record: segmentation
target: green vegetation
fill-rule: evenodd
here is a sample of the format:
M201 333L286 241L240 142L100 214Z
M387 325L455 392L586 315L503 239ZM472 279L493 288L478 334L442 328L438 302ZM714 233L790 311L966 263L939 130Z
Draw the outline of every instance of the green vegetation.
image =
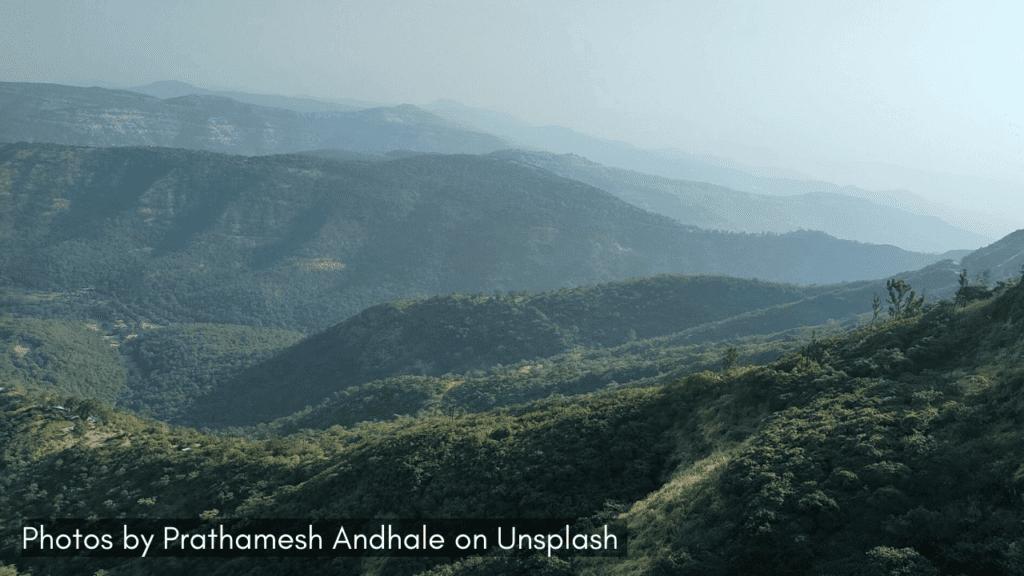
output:
M651 387L662 386L688 374L719 368L730 347L736 349L736 365L773 361L806 345L813 328L763 336L737 339L732 341L681 345L674 342L682 334L646 340L608 349L576 347L562 354L542 359L494 366L487 370L437 376L398 376L337 392L321 403L268 423L227 429L231 434L263 438L290 434L306 429L324 429L335 425L350 426L366 421L389 421L401 416L428 416L481 412L556 397L572 401L573 397L603 390L608 391L629 387ZM826 325L821 328L833 334L843 333L844 329L836 325ZM237 421L237 427L248 422Z
M717 277L660 276L538 294L455 295L413 299L371 307L354 317L279 352L273 357L225 379L180 423L220 426L244 426L287 416L327 400L334 406L318 410L320 422L345 425L364 419L389 419L395 414L414 414L428 403L447 402L435 398L457 381L463 383L447 397L469 391L491 401L469 400L468 392L459 403L473 411L544 397L555 391L568 395L593 391L613 382L626 382L684 366L707 365L694 355L705 353L702 343L760 335L744 349L744 358L775 359L787 345L763 345L763 339L778 340L793 336L779 333L857 312L858 307L827 299L827 290ZM359 391L355 387L377 380L383 384ZM397 398L406 392L418 398Z
M22 310L55 315L71 308L101 319L87 322L111 349L120 381L128 384L117 405L173 423L201 426L253 426L262 421L278 420L254 433L259 437L271 430L295 431L457 409L477 412L561 394L569 397L629 382L642 386L659 385L683 374L715 367L725 346L737 346L743 363L768 362L802 345L806 324L833 322L832 333L841 328L828 318L857 311L856 298L835 299L826 287L803 288L720 277L661 276L542 294L458 295L411 299L374 307L324 332L300 341L300 333L268 328L206 324L158 325L129 313L116 302L96 302L93 290L58 294L8 291L9 300ZM93 352L66 342L59 354L92 356ZM87 371L62 372L68 383Z
M922 310L925 298L924 293L919 297L916 296L916 292L902 279L892 279L887 281L887 289L889 293L889 297L888 302L890 303L889 312L890 317L894 319L901 319L919 314Z
M479 157L413 153L359 154L339 140L317 153L247 158L161 147L95 149L24 143L0 145L0 559L0 574L364 574L462 576L475 574L642 575L689 574L1024 574L1024 286L1019 279L988 283L1020 262L1020 232L954 263L883 247L841 242L817 232L751 235L698 230L633 208L594 188L521 163L515 153ZM442 558L293 559L111 559L82 562L18 557L19 525L26 518L515 518L559 516L586 528L614 518L630 522L630 555L617 560L491 554L454 561ZM385 122L395 116L445 132L446 127L410 106L316 119L333 129ZM896 279L798 286L711 274L823 283L909 271ZM204 100L188 96L174 105L193 110Z
M630 556L624 560L522 558L498 554L451 563L444 559L233 560L216 564L222 573L270 574L291 571L446 575L538 573L569 574L1017 574L1024 570L1024 471L1024 438L1019 417L1024 400L1024 286L1011 281L955 316L951 306L925 306L921 313L839 335L816 335L777 361L763 365L736 365L723 372L699 371L671 379L666 385L614 387L572 398L557 396L468 414L430 413L253 441L174 427L69 398L40 398L11 390L0 393L0 454L4 471L0 518L7 527L24 517L74 516L139 517L351 517L389 515L425 518L567 516L581 519L626 518L631 528ZM112 559L88 565L114 574L208 572L213 563L186 559ZM16 559L17 569L57 574L79 573L87 564L41 559ZM3 556L10 557L16 539L8 527L3 534ZM714 351L708 365L719 366L725 346Z
M871 322L871 326L874 326L878 319L882 306L881 301L876 293L873 300L873 312Z
M71 320L44 320L29 318L14 318L9 315L0 316L0 382L5 386L32 392L56 392L63 395L94 399L113 406L126 390L126 378L116 346L116 341L107 340L101 335L99 326Z
M225 381L273 353L298 341L303 337L301 333L276 329L208 324L173 324L165 328L149 325L138 334L130 334L121 346L121 352L128 367L128 393L119 404L141 413L175 423L197 400L210 393L219 382Z
M667 273L715 274L789 282L825 284L880 277L933 263L937 257L845 241L808 231L784 235L751 235L701 230L638 209L596 188L497 157L464 155L421 155L382 161L339 161L313 155L246 157L171 148L86 148L21 142L0 145L0 285L4 305L11 314L50 318L99 319L96 308L125 322L230 324L318 332L373 305L415 294L484 293L507 287L538 292ZM34 294L64 295L55 300L27 301Z
M739 352L735 346L729 346L723 356L722 365L723 372L728 372L734 368L739 356Z

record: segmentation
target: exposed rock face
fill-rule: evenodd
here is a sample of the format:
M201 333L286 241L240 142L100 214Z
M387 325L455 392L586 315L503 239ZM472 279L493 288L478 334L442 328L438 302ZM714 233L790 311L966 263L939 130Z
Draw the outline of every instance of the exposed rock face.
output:
M431 114L410 105L348 112L305 113L244 103L220 96L206 95L189 95L165 100L129 91L30 83L0 83L0 142L41 142L96 147L129 146L161 146L246 155L260 155L288 153L324 148L339 148L378 152L401 149L429 152L462 153L484 153L507 147L506 143L490 135L462 130Z

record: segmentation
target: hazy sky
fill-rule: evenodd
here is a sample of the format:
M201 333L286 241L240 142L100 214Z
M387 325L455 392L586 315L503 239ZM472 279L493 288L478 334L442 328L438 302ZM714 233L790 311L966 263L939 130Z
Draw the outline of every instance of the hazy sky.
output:
M536 125L561 124L596 136L625 140L645 148L670 147L696 151L720 140L778 152L779 162L808 157L856 162L883 161L922 169L958 172L1024 183L1024 2L884 2L866 1L707 2L511 0L496 2L183 0L84 1L6 0L0 4L0 80L66 83L99 80L133 86L171 78L207 88L422 104L444 97L509 113ZM732 150L754 162L761 153L718 142L717 150Z

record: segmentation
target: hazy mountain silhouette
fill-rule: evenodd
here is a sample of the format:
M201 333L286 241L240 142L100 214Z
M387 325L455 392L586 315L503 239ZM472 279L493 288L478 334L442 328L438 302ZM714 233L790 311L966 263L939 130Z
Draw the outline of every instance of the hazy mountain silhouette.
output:
M957 248L976 248L994 240L993 228L984 221L992 216L964 215L962 210L931 201L906 191L871 191L852 186L843 186L806 177L798 178L795 172L772 168L750 168L726 158L709 154L690 153L675 149L643 150L624 142L594 138L564 127L555 126L533 127L520 120L506 114L469 107L451 100L437 100L423 108L460 124L465 127L489 132L515 143L521 148L547 151L557 154L572 153L604 165L668 178L704 182L754 194L788 196L815 193L837 194L867 199L885 206L897 208L922 216L935 216L949 222L957 231L939 251ZM961 245L956 242L972 240L970 244Z
M688 224L704 228L746 232L768 232L783 233L800 229L820 230L838 238L881 244L892 244L905 249L928 252L945 252L948 245L969 247L988 243L986 238L955 228L935 216L922 216L851 196L819 192L790 196L770 196L741 192L706 183L671 179L601 165L574 154L506 150L491 154L550 170L558 175L575 179L605 190L630 203Z
M451 153L483 153L507 147L506 143L494 136L462 130L448 122L409 105L380 109L306 113L245 103L216 93L192 94L163 99L130 91L28 83L0 83L0 142L45 142L84 146L165 146L248 155L257 155L303 151L321 148L342 148L368 152L385 152L398 149ZM171 85L165 93L190 91Z
M949 220L950 211L907 194L879 193L825 183L761 177L724 165L725 160L701 158L672 151L644 152L626 143L594 139L562 127L529 128L508 115L470 109L448 100L431 105L445 119L410 105L362 109L304 99L202 90L184 83L167 81L133 89L162 97L150 100L131 91L21 83L0 84L0 98L4 103L0 141L48 142L93 146L156 145L251 155L329 149L375 154L398 150L443 153L484 153L509 147L496 136L461 128L468 120L513 140L524 140L557 152L563 150L584 151L590 159L643 172L712 183L759 194L804 194L798 197L774 202L745 195L749 214L719 214L710 206L675 201L663 188L639 193L636 182L624 185L623 180L637 180L618 172L618 183L574 172L593 185L619 189L618 195L638 205L699 226L749 232L819 229L840 238L891 244L917 251L940 252L948 249L986 245L992 239L945 224L935 216ZM851 195L883 203L896 211L850 200ZM779 207L774 210L752 210L754 202ZM717 200L722 202L731 193L722 189ZM900 206L925 216L907 214ZM834 217L838 212L856 217ZM636 192L627 195L624 186Z
M270 94L259 94L235 91L213 91L200 88L178 81L158 81L145 86L127 87L122 89L167 99L190 95L209 95L226 97L241 102L262 106L287 109L302 113L317 112L347 112L367 108L388 107L388 104L346 99L322 99L298 96L292 97Z

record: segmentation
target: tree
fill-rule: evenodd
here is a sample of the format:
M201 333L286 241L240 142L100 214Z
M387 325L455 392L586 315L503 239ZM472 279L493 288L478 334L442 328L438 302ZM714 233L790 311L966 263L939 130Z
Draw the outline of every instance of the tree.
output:
M871 322L872 327L879 317L882 306L881 301L876 292L874 296L873 305L873 316Z
M966 269L962 269L959 278L959 287L957 291L953 309L954 313L956 312L958 306L962 308L962 307L966 306L967 288L968 286L967 273Z
M924 295L917 297L915 291L902 279L891 279L887 281L887 289L889 293L888 301L890 305L888 312L893 319L898 319L912 316L918 313L922 310L924 302Z
M722 364L723 368L723 372L731 370L736 364L738 360L739 352L735 346L729 346L723 355Z

